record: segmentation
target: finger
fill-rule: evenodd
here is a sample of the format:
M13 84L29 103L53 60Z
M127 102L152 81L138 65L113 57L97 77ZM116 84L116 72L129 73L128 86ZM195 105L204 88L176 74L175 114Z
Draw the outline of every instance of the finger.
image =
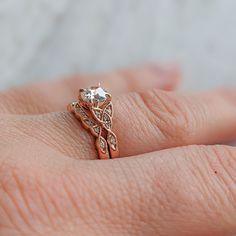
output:
M113 161L77 161L65 158L53 150L47 150L47 147L33 143L23 148L15 145L11 150L7 150L7 157L5 162L1 162L0 183L0 196L1 202L0 219L1 229L12 229L17 226L27 234L31 235L33 231L39 232L43 235L49 232L60 231L63 224L63 233L75 234L79 232L83 235L87 232L106 235L155 235L193 236L198 235L211 236L234 235L236 231L236 148L221 146L193 146L171 149L130 158L117 159ZM16 152L23 155L17 157Z
M14 89L4 92L0 95L1 99L0 107L1 109L1 113L22 114L38 114L56 111L64 111L66 106L73 99L77 97L79 89L93 85L97 85L100 83L115 95L128 92L129 91L142 91L142 90L155 87L160 89L169 90L174 89L179 81L180 75L179 69L175 66L170 66L147 65L116 71L117 72L95 75L86 75L74 76L64 80L60 81L36 83L35 84Z
M67 82L70 83L71 89L74 90L77 84L76 88L80 86L87 87L92 85L96 85L100 82L102 86L108 89L115 95L135 91L144 91L151 88L158 88L164 90L173 90L177 85L179 81L180 77L180 71L178 66L174 64L158 65L150 64L152 65L146 65L138 66L131 68L121 69L114 72L97 74L98 75L86 76L80 76L79 80L76 76Z
M89 211L92 216L91 222L97 222L99 226L106 224L110 226L109 231L124 234L124 231L119 232L120 227L116 227L118 223L125 231L128 236L131 230L136 235L158 235L193 236L198 235L211 236L234 235L236 231L236 149L222 146L209 147L205 146L188 146L190 147L179 148L147 154L132 158L123 158L112 162L108 161L102 161L91 162L85 167L79 162L71 172L69 180L65 178L65 182L69 185L71 178L73 182L72 186L76 189L77 183L87 183L86 180L90 180L85 191L91 193L85 196L89 199L83 203L89 207L89 200L96 198L96 204L103 212L95 211L99 214L92 214L93 210ZM72 197L79 206L79 199L85 199L79 190L72 193ZM84 215L85 219L91 216Z
M113 125L113 129L118 138L121 157L130 156L160 150L177 146L181 146L195 144L207 144L220 143L236 137L236 101L234 89L227 89L201 93L190 95L180 95L173 93L168 93L158 90L154 90L140 95L136 93L120 96L114 103L115 113ZM2 127L1 125L2 143L6 138L6 142L10 145L19 139L22 141L26 139L26 143L29 138L35 139L39 142L47 143L51 147L70 157L78 159L97 159L97 154L94 143L94 137L82 127L81 123L72 115L66 112L59 112L36 116L13 116L7 115L1 116Z
M236 229L236 149L223 146L188 146L190 147L179 148L152 153L133 158L129 158L119 159L113 162L94 162L94 168L86 169L86 174L83 178L88 179L92 176L99 181L93 183L89 187L96 193L100 188L103 193L101 197L96 198L98 205L103 209L110 209L102 216L95 216L101 220L101 224L104 219L110 219L110 225L117 223L114 219L119 219L119 224L123 225L123 228L127 229L128 225L132 225L141 235L179 235L183 236L198 235L210 236L235 235ZM76 177L78 170L71 174ZM113 222L111 217L105 217L109 215L114 217ZM73 199L77 199L77 194Z

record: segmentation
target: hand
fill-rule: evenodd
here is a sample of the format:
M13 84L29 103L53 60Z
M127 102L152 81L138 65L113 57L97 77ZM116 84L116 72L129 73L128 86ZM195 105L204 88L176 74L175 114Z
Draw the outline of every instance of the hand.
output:
M169 89L174 88L179 76L176 70L167 72L156 67L144 67L134 70L128 70L108 75L73 78L60 82L33 85L4 92L0 95L1 113L0 166L0 236L37 235L59 235L63 236L86 235L167 235L197 235L222 236L236 234L236 151L234 147L213 145L209 146L204 145L220 143L236 138L236 91L231 89L187 95L161 91L155 88ZM104 161L98 160L88 161L97 157L94 147L94 139L71 114L64 112L66 106L75 96L76 89L97 83L101 81L104 87L117 94L131 91L139 91L122 95L118 95L114 103L115 112L114 129L118 137L121 154L122 158Z

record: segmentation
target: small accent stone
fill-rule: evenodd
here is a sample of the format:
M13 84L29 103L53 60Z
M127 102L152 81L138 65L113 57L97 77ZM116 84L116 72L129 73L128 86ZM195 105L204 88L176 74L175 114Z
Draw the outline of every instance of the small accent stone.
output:
M100 132L100 127L95 127L94 130L98 135Z
M104 141L100 141L100 146L104 149L105 148L105 144Z
M107 112L110 117L112 114L112 106L110 104L106 109L105 111Z
M102 111L98 110L97 111L96 109L95 114L98 119L101 119L102 115Z
M108 136L108 141L110 145L113 150L116 150L117 143L116 138L113 134L110 133Z
M106 113L104 116L104 121L107 121L105 122L110 121L110 119L108 115Z
M105 126L107 129L111 129L111 122L107 121L105 124Z
M91 120L86 120L84 121L88 126L92 127L94 124L95 123Z
M79 114L83 117L87 117L87 115L85 111L83 109L83 107L82 109L79 105L76 109L76 112L81 113Z
M99 144L103 153L107 152L106 151L106 141L102 138L100 138Z

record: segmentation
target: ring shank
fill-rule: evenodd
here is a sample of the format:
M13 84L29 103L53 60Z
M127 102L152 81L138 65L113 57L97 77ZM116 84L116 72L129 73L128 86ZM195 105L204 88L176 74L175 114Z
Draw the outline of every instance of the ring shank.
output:
M68 105L67 110L75 115L75 117L79 119L82 123L83 127L91 132L93 136L95 136L96 140L95 144L98 154L99 159L111 159L118 158L119 154L118 141L116 135L111 131L112 125L113 108L112 103L110 98L108 102L101 107L95 107L91 106L90 108L84 106L80 101L76 102L73 102Z

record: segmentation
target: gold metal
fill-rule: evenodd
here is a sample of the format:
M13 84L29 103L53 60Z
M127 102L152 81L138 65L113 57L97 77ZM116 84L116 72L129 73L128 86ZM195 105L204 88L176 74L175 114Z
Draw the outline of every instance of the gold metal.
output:
M113 107L112 100L112 96L108 93L99 86L97 87L92 87L90 89L80 89L78 99L79 100L68 105L68 111L74 114L81 121L83 126L92 133L96 140L95 144L98 152L99 159L108 159L115 158L119 157L119 152L117 136L115 134L112 130ZM103 93L105 91L105 97L96 99L97 98L85 101L82 96L83 92L97 89L102 89Z

